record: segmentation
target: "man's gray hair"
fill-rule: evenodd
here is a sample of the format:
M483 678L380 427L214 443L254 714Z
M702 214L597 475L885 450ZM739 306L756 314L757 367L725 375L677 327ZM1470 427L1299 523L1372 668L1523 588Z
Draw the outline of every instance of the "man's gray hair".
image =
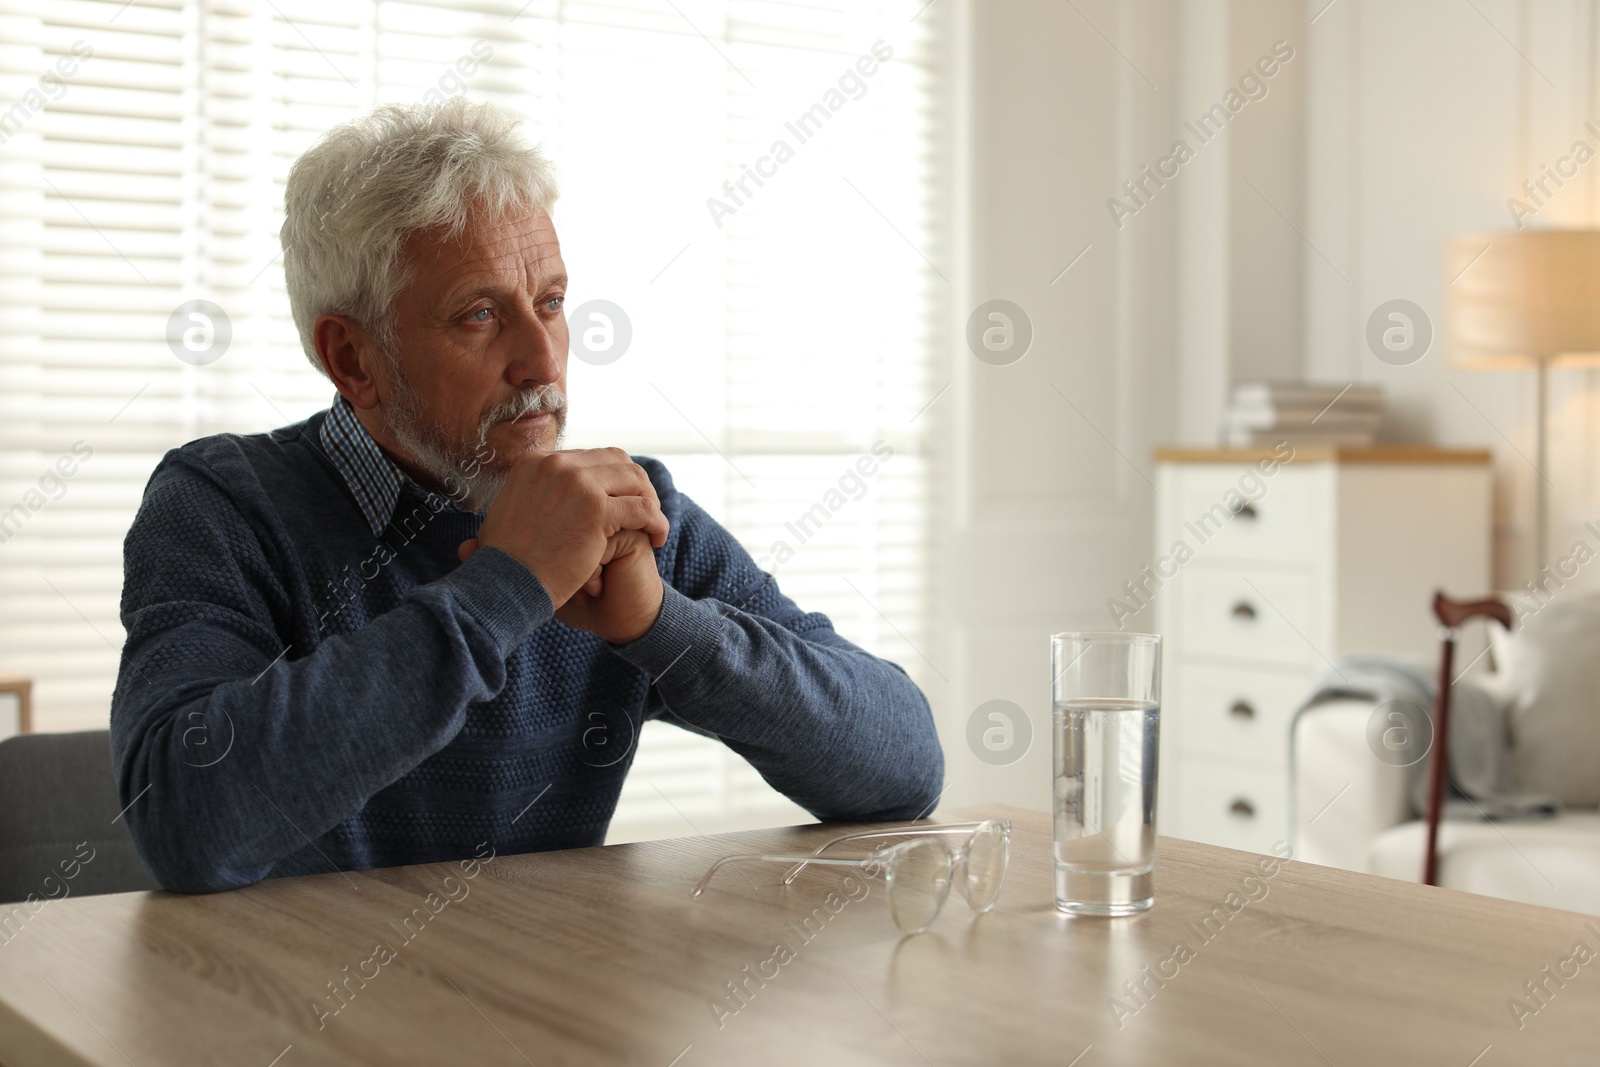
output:
M371 331L389 356L397 354L393 303L412 278L402 254L406 239L418 231L438 228L446 241L459 236L475 207L498 219L513 209L551 209L558 195L552 166L538 150L521 139L516 121L491 105L457 97L437 105L384 105L367 115L335 127L296 160L287 179L285 220L280 233L290 306L306 355L325 374L313 340L313 324L321 313L344 314Z

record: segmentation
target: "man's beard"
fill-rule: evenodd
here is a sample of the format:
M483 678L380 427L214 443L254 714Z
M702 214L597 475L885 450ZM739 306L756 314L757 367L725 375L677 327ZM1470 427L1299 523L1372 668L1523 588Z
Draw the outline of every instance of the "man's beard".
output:
M564 435L567 401L558 386L552 383L528 389L494 407L482 418L474 441L463 442L453 439L440 422L423 419L421 400L393 352L386 354L392 387L384 420L395 440L409 451L413 460L444 486L451 499L476 511L487 511L504 484L513 457L497 455L487 442L488 433L495 425L530 413L549 412L556 427L552 449L560 449Z

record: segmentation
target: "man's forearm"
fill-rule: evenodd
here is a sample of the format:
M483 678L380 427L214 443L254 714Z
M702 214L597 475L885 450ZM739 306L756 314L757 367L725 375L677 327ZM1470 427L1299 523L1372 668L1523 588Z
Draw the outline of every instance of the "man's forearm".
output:
M112 742L126 818L142 857L160 885L172 889L201 893L249 884L265 876L278 860L303 848L360 809L369 798L448 743L462 727L467 703L490 698L505 685L506 657L515 644L550 617L549 597L527 568L497 550L485 550L443 579L414 589L399 606L352 634L329 637L308 656L280 659L235 628L209 627L144 634L136 610L112 716ZM173 661L177 643L191 640L204 645L182 659L199 668L161 671L154 664Z
M613 648L620 655L647 671L672 714L687 724L714 734L750 761L770 783L820 818L916 818L930 813L942 788L943 758L926 697L901 669L856 647L828 628L801 635L770 619L741 611L715 599L693 600L668 587L657 624L640 640Z

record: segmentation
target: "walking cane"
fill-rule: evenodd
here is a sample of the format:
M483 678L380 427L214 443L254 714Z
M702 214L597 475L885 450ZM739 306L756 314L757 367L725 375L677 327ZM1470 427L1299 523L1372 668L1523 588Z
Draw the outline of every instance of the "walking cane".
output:
M1433 746L1430 764L1426 818L1426 849L1423 882L1428 885L1437 885L1437 836L1449 763L1448 732L1454 646L1460 625L1470 619L1483 616L1496 620L1509 630L1512 624L1512 615L1507 605L1498 599L1490 598L1470 602L1453 600L1437 591L1433 603L1433 611L1441 626L1440 634L1442 643L1436 700Z

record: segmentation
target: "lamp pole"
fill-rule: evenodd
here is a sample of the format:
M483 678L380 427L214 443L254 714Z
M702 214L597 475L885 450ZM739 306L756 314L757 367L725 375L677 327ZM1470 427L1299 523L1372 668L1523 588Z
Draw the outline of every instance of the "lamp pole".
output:
M1536 423L1537 427L1536 466L1535 583L1541 582L1547 563L1548 507L1548 479L1546 473L1548 450L1548 359L1541 357L1536 360Z

